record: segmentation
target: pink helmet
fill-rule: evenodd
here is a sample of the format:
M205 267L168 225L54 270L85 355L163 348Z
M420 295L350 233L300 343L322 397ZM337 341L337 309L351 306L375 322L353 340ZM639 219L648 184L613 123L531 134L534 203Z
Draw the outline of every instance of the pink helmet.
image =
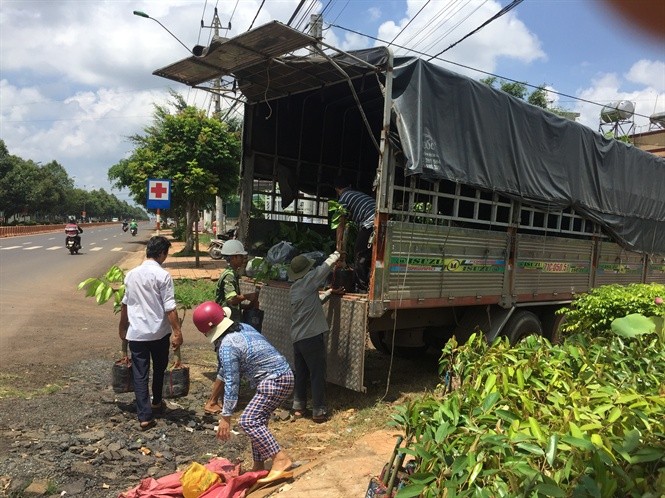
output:
M198 330L204 334L206 334L214 327L223 321L226 316L222 307L214 301L207 301L197 306L193 313L193 321Z

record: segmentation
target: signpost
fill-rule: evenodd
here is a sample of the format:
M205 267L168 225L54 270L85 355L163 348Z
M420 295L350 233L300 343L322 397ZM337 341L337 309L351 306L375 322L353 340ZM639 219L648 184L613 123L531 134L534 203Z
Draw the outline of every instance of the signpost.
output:
M160 228L160 209L170 209L171 185L171 179L147 179L147 200L146 207L149 209L157 209L157 229L158 235Z

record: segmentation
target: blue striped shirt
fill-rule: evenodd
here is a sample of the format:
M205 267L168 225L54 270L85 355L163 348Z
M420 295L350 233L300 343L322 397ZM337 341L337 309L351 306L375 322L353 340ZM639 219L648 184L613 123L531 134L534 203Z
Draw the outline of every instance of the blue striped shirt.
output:
M364 193L350 189L345 189L340 195L338 200L348 212L351 219L359 225L365 228L372 228L374 221L374 216L376 209L376 204L375 199Z
M284 357L267 341L265 337L248 324L236 322L239 327L238 331L224 333L218 352L220 365L217 378L224 381L224 398L222 416L231 416L237 406L241 376L250 381L251 387L255 387L261 380L279 377L290 370L290 366Z

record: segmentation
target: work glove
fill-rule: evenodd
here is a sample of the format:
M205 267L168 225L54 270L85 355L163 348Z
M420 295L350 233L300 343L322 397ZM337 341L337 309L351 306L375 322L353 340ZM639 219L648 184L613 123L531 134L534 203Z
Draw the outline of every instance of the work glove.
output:
M331 254L328 257L325 261L325 264L331 267L338 261L340 257L340 252L336 251Z
M327 299L332 293L333 289L331 288L329 288L319 295L320 299L320 301L323 301Z

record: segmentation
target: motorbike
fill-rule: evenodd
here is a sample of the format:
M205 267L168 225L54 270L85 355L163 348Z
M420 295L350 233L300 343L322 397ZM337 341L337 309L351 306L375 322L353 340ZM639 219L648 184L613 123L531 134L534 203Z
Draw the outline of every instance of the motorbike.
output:
M224 242L231 239L235 238L236 229L231 229L223 234L219 234L216 239L211 239L208 248L208 252L211 258L217 260L222 259L223 255L221 252Z
M123 224L122 227L123 232L127 232L129 228L128 224Z
M130 232L132 236L136 236L137 234L137 227L131 227L130 230Z
M81 248L81 246L75 235L67 235L66 238L66 247L70 252L71 255L78 254L78 252Z

